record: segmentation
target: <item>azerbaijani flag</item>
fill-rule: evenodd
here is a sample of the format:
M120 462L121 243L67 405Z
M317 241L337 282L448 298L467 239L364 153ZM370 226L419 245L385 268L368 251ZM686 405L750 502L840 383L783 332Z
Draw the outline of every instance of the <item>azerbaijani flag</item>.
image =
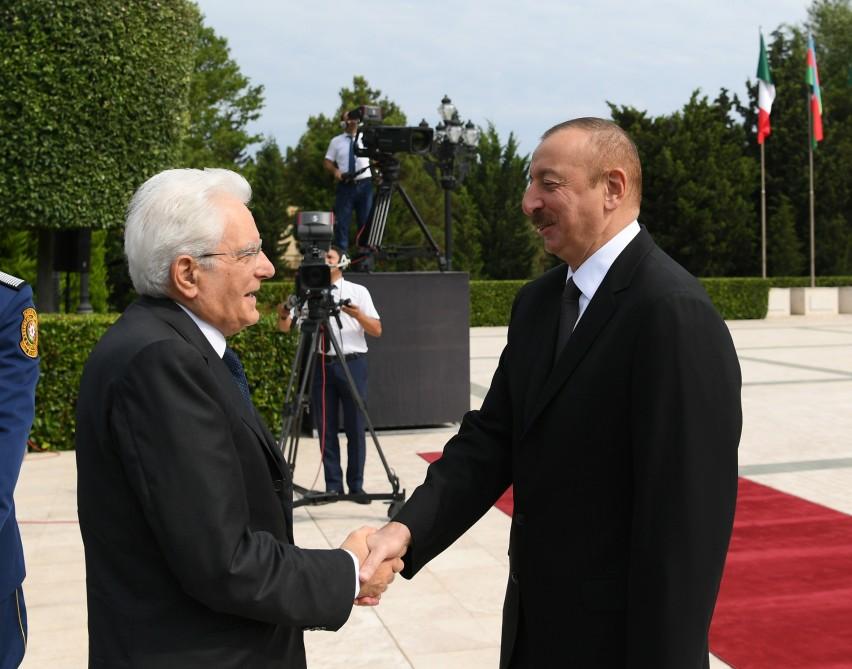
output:
M762 33L760 34L760 53L757 71L758 85L758 133L757 138L758 144L763 144L766 137L770 135L771 130L770 125L770 116L772 104L776 94L775 87L772 82L764 40Z
M814 42L812 37L809 33L808 39L807 60L806 83L811 87L810 98L812 125L812 135L813 147L816 148L818 142L823 140L822 113L822 107L819 80Z

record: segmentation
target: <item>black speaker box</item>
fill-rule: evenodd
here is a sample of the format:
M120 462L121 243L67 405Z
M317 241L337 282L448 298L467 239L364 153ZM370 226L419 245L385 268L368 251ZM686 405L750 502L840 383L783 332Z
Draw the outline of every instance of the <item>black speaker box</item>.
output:
M54 257L53 270L60 272L88 272L90 261L91 229L87 228L66 230L58 230L54 232Z

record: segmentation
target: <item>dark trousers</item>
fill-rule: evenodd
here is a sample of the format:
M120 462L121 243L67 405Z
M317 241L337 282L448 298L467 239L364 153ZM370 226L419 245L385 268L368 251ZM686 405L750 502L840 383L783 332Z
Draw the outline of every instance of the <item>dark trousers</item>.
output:
M366 453L365 419L350 391L342 364L334 357L325 356L324 375L322 356L318 356L312 387L312 412L319 433L321 448L324 441L323 464L327 491L344 492L338 435L338 412L342 406L344 429L347 439L347 457L346 482L350 492L359 491L363 488L363 476ZM365 354L346 362L359 394L366 403L367 385L367 359ZM325 418L323 427L323 410Z
M344 250L348 250L349 232L353 211L355 212L359 229L367 225L373 198L372 181L369 177L349 183L341 183L337 185L334 209L335 220L334 225L334 244Z
M19 585L12 594L0 601L0 669L16 669L22 662L26 646L27 625L26 610L22 590Z

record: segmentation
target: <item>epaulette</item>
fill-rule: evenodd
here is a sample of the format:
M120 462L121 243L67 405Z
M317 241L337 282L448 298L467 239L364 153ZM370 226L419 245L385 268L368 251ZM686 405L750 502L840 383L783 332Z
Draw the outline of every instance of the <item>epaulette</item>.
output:
M13 276L2 271L0 271L0 285L5 286L14 290L19 290L26 284L26 280Z

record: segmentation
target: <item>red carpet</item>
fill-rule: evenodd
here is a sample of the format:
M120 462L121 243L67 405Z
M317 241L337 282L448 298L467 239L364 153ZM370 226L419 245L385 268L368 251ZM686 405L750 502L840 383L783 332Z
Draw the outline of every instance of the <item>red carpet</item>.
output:
M852 668L852 517L741 478L734 530L721 589L711 628L710 642L712 653L737 669L764 669L787 668L829 669Z
M710 645L712 653L736 669L852 669L852 516L798 498L741 478L733 533L720 592L711 626ZM495 506L508 515L512 515L513 497L511 486ZM441 457L440 451L417 454L430 463Z
M513 489L511 485L497 501L495 505L496 507L510 517L513 511ZM417 454L428 462L431 463L440 458L442 454L441 452L423 452Z

